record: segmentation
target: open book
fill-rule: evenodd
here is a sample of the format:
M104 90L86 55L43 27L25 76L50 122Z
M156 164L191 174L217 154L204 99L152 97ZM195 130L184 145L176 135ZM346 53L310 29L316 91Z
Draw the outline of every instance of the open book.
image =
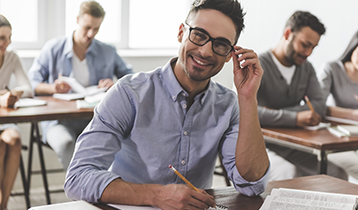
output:
M277 209L288 210L292 209L299 210L304 210L309 209L316 210L356 210L357 203L358 201L358 197L354 195L341 194L337 193L327 193L314 191L300 190L280 188L281 189L273 189L270 195L266 197L264 202L260 209L261 210L279 210Z
M71 86L71 89L73 93L62 93L64 94L59 93L53 94L53 97L56 98L64 100L72 100L84 98L87 96L95 95L96 94L102 92L104 92L108 89L106 88L97 88L97 85L93 86L90 86L86 88L81 85L81 84L77 82L75 78L65 77L62 76L60 79L64 81L69 85Z
M150 206L137 206L125 205L113 204L109 204L109 206L116 208L114 209L123 210L160 210L159 208ZM228 208L220 205L216 206L218 207L211 207L206 210L228 210Z

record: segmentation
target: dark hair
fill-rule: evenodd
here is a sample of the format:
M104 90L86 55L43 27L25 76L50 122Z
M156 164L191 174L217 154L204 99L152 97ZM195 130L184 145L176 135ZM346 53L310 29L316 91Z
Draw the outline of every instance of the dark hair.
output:
M341 61L344 63L348 61L351 61L351 57L354 50L357 48L358 44L358 30L353 36L350 41L347 47L344 52L339 59Z
M292 14L292 16L287 20L286 25L285 27L289 27L290 28L292 32L297 32L301 30L302 28L307 26L311 28L312 30L316 31L319 35L323 35L324 34L326 30L324 26L318 19L318 18L309 12L305 11L296 11L296 12Z
M12 29L10 22L2 15L0 13L0 27L7 26L11 28Z
M241 32L244 28L244 16L245 14L242 9L240 3L236 0L195 0L193 3L191 8L186 19L186 21L194 14L196 14L199 10L206 9L213 9L221 12L231 18L236 28L236 32L235 45L241 33Z
M105 16L105 12L103 8L98 2L92 0L90 1L85 1L81 3L80 8L79 16L81 16L85 14L88 14L92 16L97 18L101 18Z

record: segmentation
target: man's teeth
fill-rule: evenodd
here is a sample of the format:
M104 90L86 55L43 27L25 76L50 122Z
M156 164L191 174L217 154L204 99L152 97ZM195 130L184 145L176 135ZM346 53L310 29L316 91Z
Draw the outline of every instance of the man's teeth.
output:
M208 63L204 62L201 61L195 58L192 59L196 60L194 61L201 65L210 65Z

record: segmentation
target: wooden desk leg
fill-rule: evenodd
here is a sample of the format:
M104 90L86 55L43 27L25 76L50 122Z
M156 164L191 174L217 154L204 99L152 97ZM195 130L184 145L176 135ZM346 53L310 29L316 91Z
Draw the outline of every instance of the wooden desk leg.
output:
M325 151L321 150L319 156L317 156L318 158L318 174L327 174L327 163L328 165L327 155Z
M33 143L36 143L38 146L38 151L40 164L43 181L46 198L47 204L51 204L49 188L48 189L48 184L46 171L45 167L44 158L42 147L42 142L41 137L39 132L38 123L36 122L32 122L31 125L31 133L29 150L28 169L28 189L30 189L30 183L32 171L32 157L33 147Z

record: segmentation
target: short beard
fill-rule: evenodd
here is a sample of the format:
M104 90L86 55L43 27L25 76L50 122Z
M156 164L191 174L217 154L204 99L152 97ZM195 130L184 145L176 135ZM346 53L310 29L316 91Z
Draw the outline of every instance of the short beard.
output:
M185 73L188 77L189 78L194 81L201 82L199 81L204 81L210 78L211 78L211 76L203 77L199 75L190 75L185 66L184 69L183 67ZM194 70L199 69L196 67L194 67Z
M288 61L292 64L296 64L293 57L295 56L293 55L297 52L294 49L293 43L295 38L295 35L293 35L292 39L288 45L286 51L286 57Z

